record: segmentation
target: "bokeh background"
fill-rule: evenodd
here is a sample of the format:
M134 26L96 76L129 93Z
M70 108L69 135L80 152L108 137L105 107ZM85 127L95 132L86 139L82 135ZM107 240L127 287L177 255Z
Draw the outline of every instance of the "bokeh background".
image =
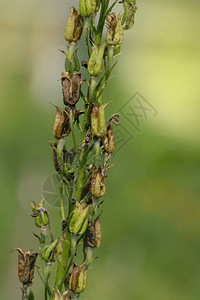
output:
M173 0L144 0L138 2L135 28L126 33L121 56L113 78L106 91L106 99L113 100L108 110L108 114L118 111L127 100L138 91L145 97L158 112L156 116L149 115L147 120L141 119L140 134L124 119L121 124L134 136L115 156L113 160L116 164L109 174L102 218L103 240L101 248L95 252L100 258L94 262L88 276L88 287L82 298L87 300L96 299L174 300L197 300L200 296L200 186L200 139L199 135L200 91L199 77L200 73L200 17L200 0ZM1 192L0 223L0 299L21 299L20 285L17 275L17 253L8 253L12 248L37 249L37 241L31 233L36 230L30 216L31 212L29 205L31 200L38 201L42 198L42 185L46 178L54 172L51 160L51 152L47 141L52 139L52 126L55 112L48 102L61 103L62 99L59 77L63 69L64 58L58 50L65 46L63 34L69 8L66 1L28 0L2 0L0 4L0 32L1 36L0 59L0 142L0 188ZM52 225L55 231L59 231L59 214L57 208L49 208L52 215ZM35 275L34 288L36 299L44 299L38 275ZM68 3L79 4L77 0Z

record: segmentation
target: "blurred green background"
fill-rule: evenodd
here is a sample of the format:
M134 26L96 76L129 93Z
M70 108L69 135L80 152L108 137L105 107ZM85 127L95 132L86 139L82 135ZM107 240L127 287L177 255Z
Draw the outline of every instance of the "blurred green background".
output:
M99 259L94 262L88 274L88 287L82 298L89 300L95 299L174 300L196 300L200 298L200 185L200 140L199 136L200 92L199 76L200 70L200 17L200 4L198 0L185 1L145 0L139 1L135 27L126 33L121 55L114 76L106 91L106 100L112 100L108 111L108 115L117 111L137 90L159 111L156 117L149 116L147 121L143 120L140 133L136 132L127 120L122 120L122 125L135 137L116 154L113 161L117 164L109 173L102 218L103 236L102 247L95 252ZM0 110L0 181L1 197L0 220L0 299L20 299L21 295L17 272L17 253L8 253L14 247L37 250L37 241L31 232L36 232L28 203L32 200L39 201L42 197L42 185L45 179L54 172L51 160L51 152L47 141L52 139L52 126L55 112L48 102L61 103L62 99L59 77L63 70L64 58L58 50L65 46L63 33L69 8L66 1L46 0L40 1L2 0L0 6L0 31L1 35L0 60L1 73L0 88L1 105ZM51 208L52 225L57 233L60 228L57 208ZM44 299L36 273L33 287L37 299ZM79 4L77 0L68 3Z

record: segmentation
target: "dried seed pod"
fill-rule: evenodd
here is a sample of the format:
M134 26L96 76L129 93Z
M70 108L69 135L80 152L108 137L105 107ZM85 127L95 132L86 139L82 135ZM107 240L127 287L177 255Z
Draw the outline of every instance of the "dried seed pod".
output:
M73 271L71 276L69 285L71 290L74 294L78 294L82 293L85 289L87 284L86 269L85 265L81 266L80 267L75 264L74 263Z
M74 105L79 101L80 95L81 86L82 82L83 82L81 78L81 74L80 73L76 73L72 78L72 96L70 100L71 100L69 104Z
M72 76L71 75L71 74L67 72L63 72L61 75L61 79L63 94L63 100L65 105L69 105L73 106L74 105L79 101L82 81L80 73L77 73Z
M63 101L65 105L68 105L70 97L71 91L71 74L67 72L62 72L61 77L62 88L63 94Z
M107 127L106 135L102 138L102 143L104 147L104 151L108 153L113 153L115 150L115 144L113 132L112 126L112 122L108 122Z
M35 253L31 254L30 251L28 251L24 253L22 249L20 248L16 248L11 251L17 250L19 252L18 259L18 275L20 282L21 282L25 285L26 284L32 283L32 279L34 278L34 270L35 264L38 254L39 253Z
M100 136L105 135L106 131L106 127L105 114L105 108L107 107L108 103L104 103L106 104L101 105L99 109L99 134Z
M106 21L107 19L108 28L106 36L106 40L109 45L119 45L122 43L124 34L121 21L121 16L116 16L116 14L115 13L111 13L107 16Z
M94 136L99 136L98 128L99 126L99 106L93 103L91 109L90 115L91 125L91 131Z
M65 29L64 36L65 40L69 41L70 42L75 42L80 39L82 32L83 29L82 24L82 18L77 10L73 7L71 7L70 11L70 15Z
M53 132L54 136L55 136L57 128L57 127L59 124L62 116L62 112L59 107L53 104L53 105L56 109L57 112L56 113L54 124L53 128Z
M95 247L98 248L100 247L102 239L102 234L100 222L99 218L101 217L98 216L95 221L94 223L95 239L94 238Z
M137 10L136 1L129 2L127 1L125 2L123 2L124 12L123 18L122 21L123 25L125 23L124 27L123 28L124 30L128 30L132 28L134 26L135 20L135 14Z
M92 194L95 198L99 198L103 196L105 193L105 178L103 176L103 170L100 166L96 172L91 176L90 183L90 190Z

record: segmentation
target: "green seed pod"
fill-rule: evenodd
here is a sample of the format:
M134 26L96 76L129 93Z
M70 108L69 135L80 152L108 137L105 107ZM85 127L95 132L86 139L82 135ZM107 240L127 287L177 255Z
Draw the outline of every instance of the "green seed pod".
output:
M87 229L88 223L88 219L87 217L84 221L82 226L79 232L79 235L81 235L85 233Z
M105 44L101 46L97 45L94 45L93 48L92 53L88 62L88 71L91 76L98 76L102 68L103 58L106 45L107 44Z
M41 219L43 225L46 226L48 225L48 221L46 213L42 211L40 215Z
M70 11L70 15L65 29L64 36L65 40L71 42L75 42L80 39L82 32L83 28L82 27L82 20L81 16L80 16L78 11L73 7L71 7Z
M93 14L96 10L96 1L94 0L80 0L79 3L79 7L78 5L79 12L82 17L87 18Z
M72 231L71 232L75 235L77 235L81 233L82 231L83 233L82 227L84 224L85 220L87 217L87 215L90 209L90 205L87 206L87 207L83 209L79 217L76 221ZM86 229L85 226L84 225L85 230L86 230L87 226Z
M87 279L85 265L81 270L78 278L77 293L78 294L82 293L85 289L87 284Z
M69 224L69 231L72 232L73 232L73 230L77 221L81 214L83 210L83 208L80 204L77 208L76 206L73 212L72 217Z
M45 247L43 249L41 253L43 259L48 262L48 261L52 260L52 259L51 255L53 250L54 250L58 243L58 239L57 238L54 242L49 245L48 245Z
M94 136L99 136L98 128L99 126L99 106L95 104L92 104L91 112L90 113L91 127L91 131Z

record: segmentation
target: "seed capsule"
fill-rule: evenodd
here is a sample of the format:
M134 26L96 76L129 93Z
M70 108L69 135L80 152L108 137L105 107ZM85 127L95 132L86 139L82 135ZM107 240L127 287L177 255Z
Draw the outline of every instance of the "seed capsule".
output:
M100 223L99 218L98 216L94 222L95 223L89 223L85 236L84 241L84 247L86 247L99 248L101 244L102 238L101 226Z
M18 259L18 275L20 282L21 282L25 285L26 284L32 283L32 279L34 278L34 270L35 264L38 254L39 253L35 253L31 254L30 251L28 251L24 253L22 249L20 248L16 248L11 251L17 250L19 252Z
M72 217L69 224L69 228L70 232L74 234L75 235L80 235L82 234L86 231L87 227L88 220L87 216L89 212L90 208L90 205L89 205L85 207L85 203L81 204L77 204L79 205L74 209Z
M121 21L121 16L116 16L116 14L114 13L112 13L108 15L106 19L108 24L108 28L106 36L106 40L109 45L119 45L122 43L124 34Z
M80 73L77 73L72 76L71 75L71 74L67 72L63 72L61 75L61 79L63 94L63 101L65 105L74 105L79 101L82 81Z
M124 13L122 21L123 24L125 24L123 28L124 30L128 30L130 29L134 26L135 20L135 14L137 10L136 1L127 1L123 3L124 9Z
M107 44L105 44L101 46L97 45L94 45L93 48L92 53L89 59L88 64L88 71L91 76L98 76L101 71L102 67L104 53L106 45Z
M98 128L99 126L99 106L95 104L93 104L91 110L90 114L91 124L91 131L94 136L99 136Z
M79 7L78 7L80 15L85 18L87 18L97 11L98 11L99 7L99 3L96 3L96 0L80 0L79 3ZM99 2L98 0L97 2Z
M75 42L80 39L82 32L83 29L82 24L82 18L77 10L73 7L71 7L70 11L70 15L65 29L64 36L65 40L71 42Z
M85 289L87 284L86 270L85 265L84 265L80 267L74 264L73 271L70 279L69 286L71 290L74 294L78 294L82 293Z
M92 194L95 198L99 198L103 196L105 193L105 178L103 176L103 171L101 167L100 166L96 172L91 176L90 183L90 190Z
M58 239L57 238L54 242L49 245L48 245L45 247L43 249L41 254L43 259L48 262L49 260L50 262L53 258L52 253L53 251L56 247L58 243Z

